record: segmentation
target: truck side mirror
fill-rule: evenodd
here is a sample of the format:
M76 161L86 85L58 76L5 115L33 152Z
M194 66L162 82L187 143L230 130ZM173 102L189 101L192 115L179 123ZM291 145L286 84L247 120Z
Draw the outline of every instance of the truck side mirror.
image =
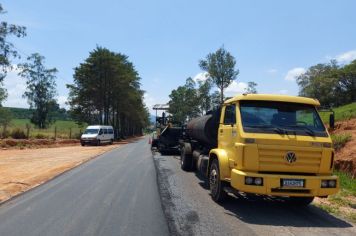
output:
M330 113L329 120L329 127L332 129L336 128L335 127L335 120L334 113L332 113L331 115Z

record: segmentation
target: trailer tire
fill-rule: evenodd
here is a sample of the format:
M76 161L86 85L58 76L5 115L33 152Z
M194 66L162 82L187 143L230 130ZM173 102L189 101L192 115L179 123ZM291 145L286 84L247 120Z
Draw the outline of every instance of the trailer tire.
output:
M227 183L223 181L220 180L220 175L219 164L217 159L213 159L211 166L210 164L209 175L209 186L212 199L216 202L220 203L224 201L227 197L227 192L225 192L224 187L228 186L227 185Z
M181 169L185 171L191 171L192 169L192 155L187 153L187 151L184 145L181 149Z

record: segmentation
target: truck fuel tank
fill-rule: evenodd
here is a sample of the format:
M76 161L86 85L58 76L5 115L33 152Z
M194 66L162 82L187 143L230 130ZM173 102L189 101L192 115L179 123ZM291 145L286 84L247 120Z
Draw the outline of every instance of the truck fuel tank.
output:
M220 112L220 108L219 110L214 111L209 114L196 118L195 118L188 122L186 129L187 134L192 138L206 145L208 145L212 147L216 147L217 145L217 139L219 123Z

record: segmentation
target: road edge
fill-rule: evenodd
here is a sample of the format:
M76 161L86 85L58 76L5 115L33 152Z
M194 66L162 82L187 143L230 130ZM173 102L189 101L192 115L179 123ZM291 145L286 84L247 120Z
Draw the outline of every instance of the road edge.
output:
M155 157L154 151L152 151L152 157L156 171L156 178L158 189L162 210L167 222L169 233L171 235L181 235L175 223L175 219L173 215L172 209L174 204L171 200L171 195L169 189L169 184L167 180L167 177L164 172L162 172L159 165L160 160L159 159Z
M0 207L5 204L20 197L25 194L30 192L45 184L50 182L75 169L86 163L99 157L105 154L118 148L122 148L121 147L126 144L119 144L121 145L117 147L103 152L103 153L95 155L85 160L78 163L72 167L40 183L36 185L35 185L28 189L15 195L10 197L9 199L2 201L0 201Z

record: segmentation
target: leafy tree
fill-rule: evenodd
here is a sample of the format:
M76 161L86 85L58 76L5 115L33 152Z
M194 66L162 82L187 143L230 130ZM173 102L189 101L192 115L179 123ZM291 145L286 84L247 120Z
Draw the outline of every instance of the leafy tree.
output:
M299 94L303 96L310 97L318 99L323 106L330 106L328 107L338 106L350 103L355 102L356 98L356 60L348 64L341 66L334 60L329 63L323 64L318 64L309 68L305 73L301 75L297 78L297 82L300 88Z
M338 105L338 101L334 98L335 94L334 94L338 79L337 78L337 72L338 68L337 63L333 61L328 64L318 64L309 68L305 73L301 75L297 78L297 82L300 88L299 94L302 96L317 98L323 106L329 106Z
M217 87L219 88L220 92L220 103L223 103L224 99L224 89L229 86L239 73L239 70L235 69L236 61L234 57L226 50L222 46L214 53L210 53L207 55L205 60L200 60L199 65L201 69L207 72L209 76Z
M212 86L212 82L211 79L208 79L204 81L198 81L197 95L198 101L197 99L199 110L201 114L202 115L208 111L212 109L212 98L210 92Z
M171 113L175 122L183 124L188 119L190 119L199 115L198 98L197 93L195 87L195 83L190 77L188 77L184 86L179 86L177 89L173 90L169 96L170 98L169 104L169 108L168 112Z
M339 78L337 86L338 94L341 96L342 100L342 104L346 104L348 103L355 102L356 100L356 59L349 64L340 69L337 76Z
M257 83L250 81L249 83L248 81L248 87L245 89L245 93L250 94L257 94L257 88L256 90L257 84Z
M4 135L6 134L6 130L9 125L11 124L12 116L11 112L6 108L2 107L0 107L0 126L2 126L2 137L5 138Z
M57 103L55 99L56 93L56 82L55 82L57 70L56 68L47 69L44 65L45 58L37 53L35 53L27 58L28 62L27 63L19 64L18 66L20 70L19 75L27 80L26 83L27 89L22 97L26 97L30 107L33 111L31 119L31 122L41 129L45 128L53 122L51 111L55 108Z
M2 102L7 96L6 89L2 87L3 85L3 81L9 68L11 68L11 60L9 59L19 57L18 53L14 46L8 39L12 36L18 37L18 38L26 36L26 29L25 27L7 23L8 22L1 21L0 24L0 107ZM5 14L6 12L0 3L0 15Z
M220 96L220 95L219 91L214 91L211 95L211 100L212 108L215 108L221 105Z
M127 55L113 52L105 48L98 47L90 53L88 58L75 69L74 76L74 84L67 85L70 91L69 98L70 111L74 119L79 123L85 122L91 124L109 124L113 125L116 131L116 135L121 137L134 135L142 133L142 129L149 124L149 114L143 102L144 91L140 89L140 78L132 63L128 59Z

